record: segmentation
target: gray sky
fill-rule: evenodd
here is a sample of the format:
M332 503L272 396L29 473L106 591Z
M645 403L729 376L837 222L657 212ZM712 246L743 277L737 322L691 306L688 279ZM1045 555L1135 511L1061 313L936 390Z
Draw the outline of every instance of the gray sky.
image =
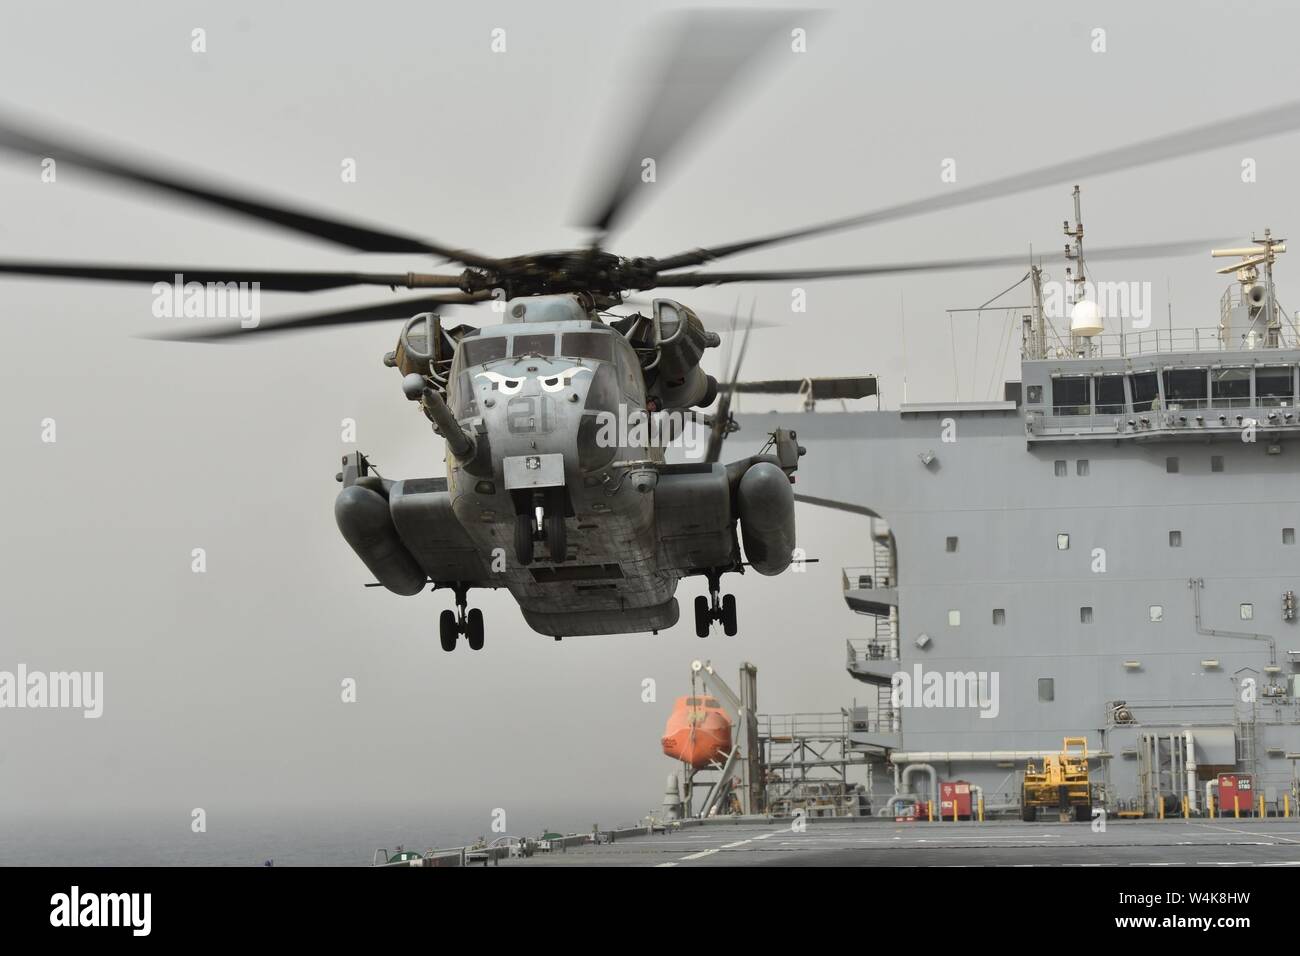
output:
M72 712L0 711L0 813L58 815L107 807L176 809L378 805L407 799L476 812L564 804L651 808L672 765L658 751L663 722L695 656L709 656L730 676L743 658L757 663L763 711L837 711L857 690L843 670L844 639L864 631L839 598L839 568L866 558L865 525L801 509L800 543L823 562L803 574L729 581L740 602L741 637L697 640L688 621L665 634L552 641L529 631L505 592L476 597L487 618L488 650L443 654L434 632L444 593L403 599L362 585L370 577L338 534L332 516L343 417L359 422L359 444L389 477L442 474L442 450L381 361L397 330L381 324L229 347L181 346L133 337L168 324L150 317L148 288L1 279L0 430L10 457L0 569L0 669L104 670L105 716L94 722ZM0 89L6 106L287 200L497 255L577 244L581 190L634 87L654 4L132 4L130 16L86 1L11 7L0 32ZM1279 3L1046 4L848 4L809 24L808 52L767 61L709 135L665 165L614 251L651 256L810 223L940 191L940 162L954 157L961 186L1281 102L1300 13ZM790 314L790 286L753 287L759 315L783 324L754 335L746 377L879 373L887 406L898 404L905 370L913 401L990 397L1003 313L949 321L943 309L979 304L1020 276L1015 269L808 284L808 313ZM354 256L292 235L126 190L68 168L43 185L36 162L0 155L0 257L407 271L428 266L416 257ZM1297 198L1292 135L1083 182L1088 240L1093 246L1289 230ZM820 266L1003 253L1061 245L1070 185L736 258L735 268ZM1095 277L1153 282L1159 326L1171 283L1176 325L1214 326L1223 285L1208 257L1097 267ZM383 297L367 292L267 297L267 316ZM729 311L737 291L680 294L689 304ZM358 703L340 703L340 681L357 679ZM208 573L190 573L193 547L207 549ZM641 681L657 679L659 703L641 703ZM207 53L190 52L192 28L207 29ZM507 53L489 51L492 28L507 30ZM756 436L739 434L728 453L750 454ZM339 163L356 158L358 182L342 183ZM57 419L57 444L40 442L45 417ZM1241 183L1244 157L1257 160L1258 182ZM685 608L704 585L691 579L678 592ZM1092 28L1107 30L1107 52L1092 53Z

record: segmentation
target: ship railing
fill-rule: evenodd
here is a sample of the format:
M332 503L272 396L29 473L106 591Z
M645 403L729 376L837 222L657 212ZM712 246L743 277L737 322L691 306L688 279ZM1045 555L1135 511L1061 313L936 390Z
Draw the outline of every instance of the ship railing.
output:
M853 590L882 588L886 589L894 587L892 578L887 569L879 569L874 566L862 566L860 567L847 567L842 569L842 585L845 592Z
M846 640L848 665L862 662L888 660L898 660L893 640L882 640L871 638L850 638Z
M1274 348L1300 348L1300 335L1287 324L1282 324L1276 345L1268 345L1260 338L1251 339L1247 334L1225 335L1219 327L1208 327L1173 329L1144 329L1118 333L1108 333L1070 343L1063 340L1060 345L1047 347L1045 355L1032 354L1037 350L1026 350L1025 357L1030 359L1130 357L1151 354L1179 352L1253 352L1268 351Z
M843 712L829 713L757 714L759 736L778 743L788 743L806 739L841 739L847 736L849 719Z
M806 817L842 817L862 815L865 809L864 803L857 794L826 792L805 793L797 791L790 793L773 794L770 786L766 804L770 813L777 817L792 817L796 811L802 811Z

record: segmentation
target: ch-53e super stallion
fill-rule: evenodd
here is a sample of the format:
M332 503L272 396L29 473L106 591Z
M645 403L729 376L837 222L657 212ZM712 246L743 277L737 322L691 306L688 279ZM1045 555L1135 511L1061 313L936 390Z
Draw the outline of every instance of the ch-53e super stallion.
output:
M674 299L655 297L633 314L615 313L631 293L747 282L788 282L1011 265L1024 262L1024 254L844 267L741 271L691 270L722 258L807 238L987 200L1091 174L1111 172L1300 127L1300 106L1292 104L1011 176L794 230L657 257L625 257L605 251L606 240L644 181L649 158L663 171L676 146L769 45L792 32L789 12L732 10L687 14L667 51L659 81L626 137L612 142L587 222L594 238L581 249L499 258L261 200L112 151L84 147L20 121L0 119L0 147L195 201L364 252L420 254L460 265L459 273L364 273L0 261L0 273L127 282L256 283L262 290L312 292L368 285L444 291L239 327L190 330L164 337L216 342L365 322L404 320L396 347L384 360L400 372L403 392L424 413L446 446L446 474L395 480L380 476L361 452L344 458L335 513L342 534L383 588L405 596L446 588L456 604L439 616L441 646L452 651L462 637L473 650L484 646L483 614L467 604L474 588L507 588L533 630L555 637L662 630L678 623L677 587L684 577L703 577L709 593L694 597L695 628L702 638L719 622L729 636L737 631L736 601L721 590L724 575L751 569L769 576L786 570L796 551L793 483L803 450L795 432L776 427L753 453L721 463L722 440L736 427L728 406L739 390L737 361L722 384L702 369L704 354L722 341L694 310ZM771 390L849 398L875 394L875 379L865 378L768 382ZM1201 240L1090 250L1092 260L1178 255L1203 248ZM445 312L490 302L504 321L474 327L444 323ZM680 461L663 448L697 426L708 436L702 456ZM668 441L642 427L668 419Z

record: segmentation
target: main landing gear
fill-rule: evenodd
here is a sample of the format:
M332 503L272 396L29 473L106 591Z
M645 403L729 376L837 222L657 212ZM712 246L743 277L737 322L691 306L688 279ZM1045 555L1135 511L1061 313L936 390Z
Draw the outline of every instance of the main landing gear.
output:
M735 636L737 632L737 607L734 594L720 595L720 582L721 574L717 572L708 572L710 597L696 596L694 604L696 632L698 637L705 638L710 634L712 622L717 621L722 623L724 632L728 636Z
M529 566L534 560L536 540L546 541L549 559L553 563L563 563L567 556L567 531L565 523L565 502L563 490L559 489L548 494L535 496L529 511L516 515L514 537L516 559L521 566Z
M466 610L468 586L454 585L457 608L454 612L449 609L441 612L439 623L440 642L443 650L449 652L455 650L458 639L463 634L471 650L481 650L484 645L484 624L482 610L475 608Z

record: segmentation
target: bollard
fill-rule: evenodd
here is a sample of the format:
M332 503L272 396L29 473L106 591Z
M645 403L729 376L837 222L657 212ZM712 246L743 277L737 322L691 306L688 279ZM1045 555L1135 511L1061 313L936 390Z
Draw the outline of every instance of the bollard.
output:
M1289 812L1290 802L1290 794L1284 794L1284 817L1289 818L1290 814Z
M953 822L958 822L958 808L956 799L954 798L952 802L952 809L953 807L952 818Z
M1157 815L1159 820L1165 820L1165 802L1162 794L1157 794L1157 803L1158 813Z
M1259 816L1261 819L1266 818L1267 814L1265 798L1264 794L1262 792L1259 797Z
M1182 810L1184 819L1189 819L1190 815L1188 795L1184 795L1182 799Z
M935 818L934 811L934 804L932 800L927 800L927 822L934 822Z
M1213 795L1207 795L1207 817L1212 818L1216 817L1215 808L1215 801Z
M980 823L984 822L984 802L981 795L978 799L978 819Z
M1240 817L1240 812L1239 795L1234 793L1234 799L1233 797L1234 807L1234 818L1239 819Z

